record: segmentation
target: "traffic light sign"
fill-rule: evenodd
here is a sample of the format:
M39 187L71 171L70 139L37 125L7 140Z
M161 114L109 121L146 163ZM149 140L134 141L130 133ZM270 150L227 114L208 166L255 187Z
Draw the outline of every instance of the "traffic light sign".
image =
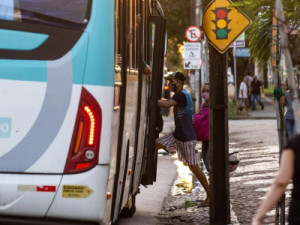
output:
M228 28L228 24L229 24L231 20L228 19L228 13L232 10L225 7L218 7L211 11L215 14L215 20L212 21L216 24L216 28L214 31L214 32L216 35L216 39L228 39L228 33L232 30Z
M203 28L207 38L212 46L218 51L222 54L226 52L233 42L250 26L252 22L250 18L245 14L237 8L233 7L231 0L212 0L208 5L205 11L203 19Z

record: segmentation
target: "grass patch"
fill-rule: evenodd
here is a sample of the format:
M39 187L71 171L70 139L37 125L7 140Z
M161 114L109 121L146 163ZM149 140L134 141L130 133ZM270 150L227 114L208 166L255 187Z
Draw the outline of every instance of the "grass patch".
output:
M274 86L275 85L268 85L268 88L266 89L264 89L264 94L267 96L273 96Z
M229 118L235 115L236 115L235 110L235 105L234 100L232 101L228 101L228 116Z
M234 101L229 101L228 99L228 118L231 119L232 117L239 116L244 116L245 114L245 108L243 111L239 111L236 113L235 101L233 100Z
M197 205L196 202L192 201L187 201L189 200L185 201L185 203L183 205L184 209L185 208L193 207Z

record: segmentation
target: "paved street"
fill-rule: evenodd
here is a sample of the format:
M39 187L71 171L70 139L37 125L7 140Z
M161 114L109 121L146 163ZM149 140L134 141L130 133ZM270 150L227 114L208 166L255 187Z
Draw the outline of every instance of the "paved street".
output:
M265 105L265 109L250 112L250 117L246 118L239 116L229 122L229 152L239 151L240 164L237 170L231 174L230 182L231 204L231 216L232 224L251 224L251 218L257 209L271 182L278 168L279 153L277 130L277 123L275 119L275 110L272 98L263 98ZM174 154L171 160L170 156L159 156L159 175L158 180L155 185L146 189L142 188L137 203L137 212L132 219L122 219L120 224L161 224L165 225L178 224L209 224L209 208L198 208L195 206L205 198L204 190L201 186L198 192L192 189L192 176L188 169L181 164L176 158ZM170 115L165 121L163 134L172 131L173 127L173 119ZM175 170L175 163L178 168L178 172L177 179L173 182L175 175L173 174L166 180L162 176L167 175L170 170ZM266 224L274 224L275 220L275 211L273 210L267 215ZM153 200L159 191L160 193L158 200ZM166 162L168 164L167 171L162 169L162 166L166 166ZM196 146L200 151L201 145L200 143ZM290 196L289 190L287 193L287 200ZM161 193L162 186L166 186ZM154 201L143 200L148 198Z
M171 187L173 184L177 174L176 165L172 162L175 160L168 156L158 155L158 173L157 182L154 183L154 185L150 185L146 187L142 186L140 188L141 193L137 195L136 202L137 207L136 212L132 218L122 218L118 221L120 225L148 225L159 224L159 219L158 221L157 216L160 212L163 205L164 200L170 191Z

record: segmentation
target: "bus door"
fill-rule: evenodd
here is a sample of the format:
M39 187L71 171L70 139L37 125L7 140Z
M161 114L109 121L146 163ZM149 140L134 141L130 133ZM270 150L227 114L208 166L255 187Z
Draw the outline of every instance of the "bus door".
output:
M143 173L141 182L143 185L152 184L156 180L157 158L157 154L155 151L155 141L162 129L163 125L162 115L160 114L160 110L157 104L157 100L161 98L162 87L163 71L164 58L165 52L165 37L166 21L163 17L159 16L150 16L150 30L149 34L150 36L149 45L150 63L152 67L152 79L150 82L150 93L148 109L148 115L147 134L145 145L145 149L143 165Z

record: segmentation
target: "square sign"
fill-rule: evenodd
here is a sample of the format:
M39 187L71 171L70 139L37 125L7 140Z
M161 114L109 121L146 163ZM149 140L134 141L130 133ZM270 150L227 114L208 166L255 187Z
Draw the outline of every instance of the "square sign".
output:
M184 59L189 59L193 60L196 59L200 59L201 57L201 47L200 43L196 43L186 42L188 43L184 43Z
M202 63L203 63L201 59L194 60L184 59L184 69L200 69L202 65Z
M200 43L188 42L184 44L184 69L200 69L201 65L202 65L201 54L201 47Z
M244 49L245 45L245 32L243 32L242 35L241 35L232 43L231 47L241 48L242 46Z
M203 19L203 25L204 31L210 43L218 52L222 54L226 52L231 45L252 23L251 19L247 17L244 13L236 8L231 6L232 2L229 0L213 0L207 7Z
M249 48L240 48L236 49L236 57L251 57L251 53Z

